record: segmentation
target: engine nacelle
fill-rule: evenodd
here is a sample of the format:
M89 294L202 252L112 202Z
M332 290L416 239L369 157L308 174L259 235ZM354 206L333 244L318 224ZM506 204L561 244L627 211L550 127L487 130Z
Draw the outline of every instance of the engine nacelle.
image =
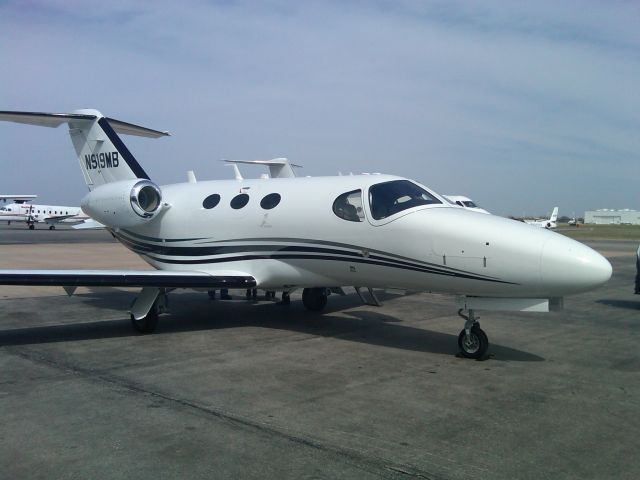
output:
M130 227L146 223L153 219L160 211L162 207L162 195L158 186L149 180L143 179L134 179L108 183L96 188L84 197L81 202L81 209L88 215L97 221L107 226L116 228L123 227Z

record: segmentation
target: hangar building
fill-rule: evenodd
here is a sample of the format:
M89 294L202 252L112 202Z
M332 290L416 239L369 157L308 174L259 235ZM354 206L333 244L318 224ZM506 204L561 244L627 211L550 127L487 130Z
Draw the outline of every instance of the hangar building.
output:
M584 223L597 224L629 224L640 225L640 211L628 209L617 210L609 209L601 209L593 211L585 211Z

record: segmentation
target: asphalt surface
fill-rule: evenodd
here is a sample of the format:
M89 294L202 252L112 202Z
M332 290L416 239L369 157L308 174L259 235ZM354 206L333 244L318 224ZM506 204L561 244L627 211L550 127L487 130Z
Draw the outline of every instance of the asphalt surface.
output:
M0 245L23 244L21 245L38 244L54 244L89 243L118 242L104 229L93 229L77 230L68 225L59 225L53 230L49 230L47 225L41 224L36 224L34 230L29 230L25 223L13 223L7 226L4 222L0 227Z
M640 478L640 419L640 332L640 296L633 296L634 242L592 242L609 255L615 271L612 280L600 290L566 298L564 311L545 314L481 312L481 322L491 341L489 358L482 362L457 358L457 335L463 324L448 296L383 294L384 307L362 306L355 295L332 296L325 314L309 314L295 295L291 307L281 307L266 301L248 302L236 291L232 302L210 301L205 293L176 292L170 296L172 313L163 317L155 335L136 335L131 329L125 312L136 293L120 289L85 289L78 295L20 296L0 295L0 478L416 478L443 479ZM88 256L113 247L105 232L34 232L2 228L0 238L23 246L10 248L12 266L33 252L68 248L69 254ZM65 246L54 244L66 234ZM78 244L94 242L79 252Z

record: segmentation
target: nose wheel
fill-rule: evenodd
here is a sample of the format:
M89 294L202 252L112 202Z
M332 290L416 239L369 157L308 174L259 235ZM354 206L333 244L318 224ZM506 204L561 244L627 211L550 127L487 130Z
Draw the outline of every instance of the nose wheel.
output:
M489 346L488 338L485 332L481 329L473 310L469 310L468 316L463 314L461 308L457 314L465 319L465 327L460 333L458 337L458 345L460 349L460 353L467 358L480 359L485 356Z

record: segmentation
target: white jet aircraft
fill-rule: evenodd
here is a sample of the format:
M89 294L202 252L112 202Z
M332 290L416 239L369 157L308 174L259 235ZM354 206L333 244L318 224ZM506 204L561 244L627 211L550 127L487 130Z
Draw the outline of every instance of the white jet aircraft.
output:
M557 228L557 222L556 224L558 213L558 207L555 206L549 219L529 220L524 220L525 223L531 225L547 229L553 229Z
M90 217L86 216L79 207L61 206L33 204L18 200L19 201L0 207L0 221L15 222L23 222L27 224L29 229L33 230L36 223L46 223L50 230L54 230L57 225L63 223L78 223L83 222ZM9 196L0 197L5 198Z
M140 332L153 332L166 304L166 293L173 289L261 288L286 292L302 287L303 306L312 311L322 311L333 288L343 286L405 289L456 294L460 314L466 321L457 341L464 357L483 358L489 342L474 313L476 309L543 311L562 304L559 297L596 288L611 278L611 264L593 249L564 236L497 216L480 214L453 206L441 196L418 182L391 175L361 175L296 178L286 160L268 163L273 178L190 182L156 186L115 132L157 138L168 134L105 117L97 110L79 110L69 114L0 112L0 120L54 127L66 123L89 191L81 203L83 211L107 227L116 238L158 270L0 270L0 285L61 285L71 295L77 286L135 286L143 289L131 308L131 324Z
M486 214L490 214L490 212L478 206L474 201L467 197L458 195L442 195L451 202L463 208L480 213Z

